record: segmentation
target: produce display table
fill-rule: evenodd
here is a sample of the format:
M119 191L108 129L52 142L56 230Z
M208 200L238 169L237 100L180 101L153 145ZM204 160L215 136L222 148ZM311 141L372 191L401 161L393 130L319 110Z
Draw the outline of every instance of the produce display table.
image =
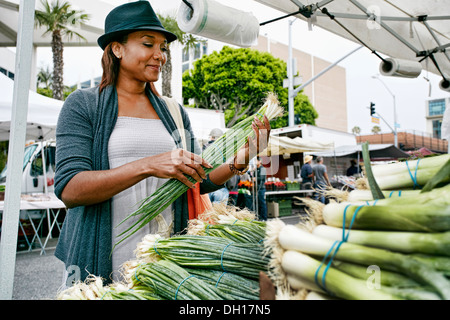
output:
M307 196L311 196L314 194L314 190L306 189L304 190L290 190L270 191L266 191L265 195L266 197L266 201L268 204L268 214L272 217L281 216L279 217L292 215L293 201L292 197L295 196L303 197ZM277 203L277 207L272 207L271 201ZM302 207L304 205L299 205Z
M24 234L28 247L28 251L31 251L34 241L37 240L41 248L41 255L46 252L44 251L49 239L51 239L52 231L55 226L61 231L61 227L57 220L58 217L62 210L66 208L63 202L56 197L53 193L46 194L21 194L20 210L26 214L26 218L29 220L34 232L33 238L29 241L26 235L26 233L20 220L19 221L19 226ZM43 244L39 235L39 231L42 227L45 218L47 218L48 226L48 232ZM3 213L4 207L4 201L0 201L0 217ZM38 220L37 227L33 220ZM39 211L38 215L32 211Z

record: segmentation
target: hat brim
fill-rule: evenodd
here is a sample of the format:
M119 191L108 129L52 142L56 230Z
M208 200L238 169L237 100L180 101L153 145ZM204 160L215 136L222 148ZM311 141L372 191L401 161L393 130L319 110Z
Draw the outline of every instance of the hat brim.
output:
M97 41L98 45L104 50L107 45L111 42L114 41L121 36L137 31L146 30L157 31L163 33L166 37L168 43L172 42L176 40L177 40L177 36L174 34L166 30L166 29L155 26L145 26L136 28L129 29L116 31L108 33L105 34L99 37Z

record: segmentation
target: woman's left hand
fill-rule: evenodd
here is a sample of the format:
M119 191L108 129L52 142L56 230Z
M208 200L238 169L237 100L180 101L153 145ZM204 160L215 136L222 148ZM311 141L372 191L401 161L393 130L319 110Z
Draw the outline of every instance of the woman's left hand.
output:
M265 115L262 122L257 117L253 120L252 125L253 131L255 132L255 136L252 138L249 137L244 147L240 149L236 155L235 164L236 169L241 170L248 166L249 161L267 148L270 135L271 126L268 119Z

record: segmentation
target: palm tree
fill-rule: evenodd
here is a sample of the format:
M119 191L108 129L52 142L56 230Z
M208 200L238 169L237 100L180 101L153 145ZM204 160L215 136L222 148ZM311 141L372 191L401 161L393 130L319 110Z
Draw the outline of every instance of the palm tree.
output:
M373 126L372 129L372 133L377 134L380 132L381 132L381 128L378 126Z
M352 133L357 135L360 134L361 130L362 129L358 126L354 126L352 129Z
M38 26L48 28L43 35L50 34L52 35L51 45L53 56L53 98L60 100L63 100L63 89L64 91L63 76L63 37L65 36L69 39L75 36L81 39L86 40L83 36L72 29L72 27L79 25L79 24L88 20L89 16L81 11L71 9L71 5L70 2L57 0L49 4L48 0L40 0L44 8L44 11L36 10L35 15L35 25Z
M38 74L37 75L37 87L42 84L45 87L43 88L49 89L49 88L52 84L53 79L52 78L52 73L49 68L48 65L45 69L43 68L40 69Z
M157 14L164 28L176 35L178 39L175 41L184 46L185 52L189 52L190 49L195 48L196 44L203 43L206 41L184 32L179 28L175 17L172 15L163 16L159 14ZM167 61L164 67L163 67L161 76L162 80L162 95L169 97L172 97L171 83L172 77L172 68L170 46L167 55Z

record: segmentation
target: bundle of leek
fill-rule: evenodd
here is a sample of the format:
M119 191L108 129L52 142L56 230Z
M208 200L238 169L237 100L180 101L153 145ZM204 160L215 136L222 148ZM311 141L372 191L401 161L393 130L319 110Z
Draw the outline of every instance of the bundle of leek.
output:
M376 181L381 190L395 190L418 188L425 185L450 159L450 154L437 155L439 156L426 157L421 159L405 161L387 164L372 166L372 171ZM445 182L450 182L450 176L448 176Z
M226 133L216 140L203 151L202 157L214 167L212 169L206 168L204 173L208 174L227 160L235 155L237 151L245 145L249 137L254 137L254 132L252 128L253 119L256 117L262 120L264 116L271 120L283 114L283 109L279 106L279 102L274 94L269 94L265 102L255 115L246 118L229 129ZM140 216L140 218L133 224L119 235L119 237L124 236L115 244L117 245L148 223L171 204L179 197L187 191L188 187L177 179L170 179L160 187L151 195L143 200L138 209L122 221L119 225L131 217ZM190 176L189 178L191 182L195 182Z
M185 235L183 236L176 236L165 239L156 234L149 234L139 243L135 252L137 259L148 262L164 259L169 260L183 267L189 267L202 268L230 272L252 279L259 279L259 271L266 271L269 258L263 255L263 247L252 243L239 243L218 237Z
M273 250L281 255L273 259L279 263L278 268L272 276L285 277L285 281L293 288L306 288L322 291L334 296L345 299L450 299L450 281L438 270L431 268L429 264L423 262L413 256L377 247L371 247L349 242L350 236L344 241L337 241L328 239L309 232L300 228L277 221L277 223L268 223L268 233L272 238L266 240L266 246L274 246L274 242L282 251ZM419 285L419 288L402 288L398 286L383 286L378 290L374 290L367 285L367 281L343 271L333 265L337 262L344 262L367 267L374 266L384 271L389 271L391 275L399 274L410 279ZM322 257L317 261L315 257ZM326 260L331 257L330 261Z

